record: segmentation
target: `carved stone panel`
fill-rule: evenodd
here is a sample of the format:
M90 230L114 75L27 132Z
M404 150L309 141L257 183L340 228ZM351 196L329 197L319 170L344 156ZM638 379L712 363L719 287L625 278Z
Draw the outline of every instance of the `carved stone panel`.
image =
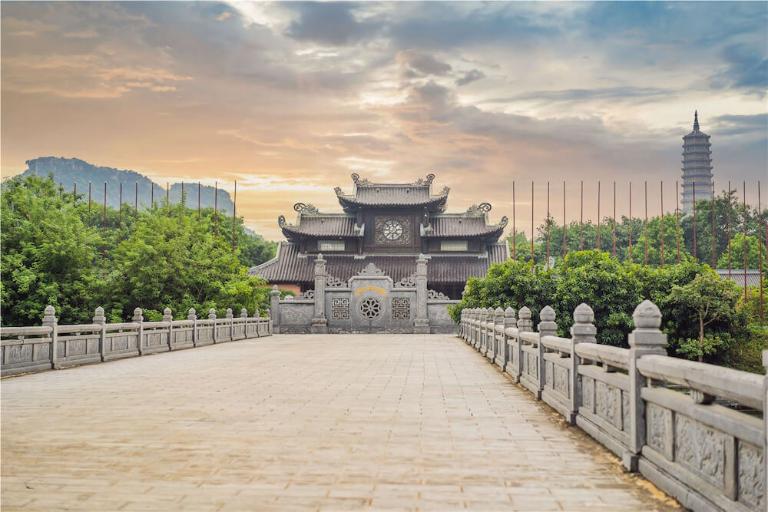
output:
M559 366L554 366L554 389L568 398L570 396L569 391L569 371L566 369Z
M331 310L331 318L334 320L348 320L350 316L349 315L349 308L350 302L349 298L345 297L335 297L332 299Z
M647 444L660 453L666 455L666 437L673 434L667 431L667 425L669 424L668 417L672 412L653 404L648 404L646 408L646 416Z
M765 510L765 495L764 476L763 453L762 449L747 443L739 442L738 455L738 477L739 501L750 507L761 510Z
M620 424L620 404L619 389L610 386L602 382L596 382L595 395L595 408L597 415L608 421L612 424L618 427Z
M406 297L393 297L391 301L391 312L393 320L409 320L411 317L411 309L410 298Z
M586 409L590 411L594 411L594 381L592 378L581 376L582 404Z
M723 434L688 417L680 414L675 414L675 460L690 469L697 475L722 489L724 485L725 453L725 440Z

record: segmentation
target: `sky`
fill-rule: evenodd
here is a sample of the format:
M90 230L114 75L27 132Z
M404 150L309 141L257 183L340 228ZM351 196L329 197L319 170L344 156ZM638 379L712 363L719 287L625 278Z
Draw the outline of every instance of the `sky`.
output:
M578 217L578 182L585 180L585 218L595 218L597 181L602 181L602 214L610 211L612 182L617 181L619 215L627 213L629 180L640 204L641 181L649 181L650 209L658 211L659 180L665 180L665 208L674 208L674 181L680 179L681 137L691 130L693 111L698 108L702 131L711 135L716 185L749 180L748 200L755 201L755 181L764 180L764 205L768 198L768 3L247 3L243 2L165 3L2 3L2 94L0 170L4 178L24 171L26 160L41 156L77 157L94 164L139 171L158 181L218 181L229 189L238 181L238 211L252 228L271 239L281 239L276 217L291 214L294 202L313 203L323 210L340 211L333 186L351 191L350 172L381 182L409 182L434 172L436 187L450 186L449 211L462 211L475 202L492 202L491 220L512 215L512 182L516 184L518 228L530 226L530 181L535 181L534 221L546 216L546 181L551 181L551 212L562 218L563 180L567 183L566 215L569 221Z

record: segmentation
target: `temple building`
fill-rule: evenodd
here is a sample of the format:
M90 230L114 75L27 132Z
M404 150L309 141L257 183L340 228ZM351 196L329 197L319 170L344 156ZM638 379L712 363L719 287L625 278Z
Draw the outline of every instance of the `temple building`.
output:
M506 216L494 224L489 223L490 204L484 203L472 206L462 213L445 213L449 188L433 191L434 174L412 183L399 184L371 182L352 173L353 188L350 194L338 187L334 190L343 212L326 213L309 204L295 203L294 210L298 213L295 222L290 223L282 216L277 220L287 240L280 243L276 258L251 269L251 274L261 276L271 284L300 293L313 289L315 282L314 266L319 254L324 258L329 282L346 282L372 264L396 284L408 283L414 279L419 255L427 256L427 282L430 290L452 299L459 299L468 277L485 275L490 265L508 259L508 248L505 240L499 241L507 222Z
M683 137L683 142L682 178L683 182L682 199L683 213L691 213L695 197L695 201L706 200L711 200L713 196L713 180L710 136L700 131L697 110L694 116L693 131Z

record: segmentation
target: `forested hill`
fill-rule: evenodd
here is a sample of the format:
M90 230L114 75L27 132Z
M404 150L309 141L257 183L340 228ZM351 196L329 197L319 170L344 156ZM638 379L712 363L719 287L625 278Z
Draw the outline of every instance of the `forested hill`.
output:
M51 175L56 183L63 187L65 192L72 192L74 185L77 184L77 191L87 199L89 181L92 187L92 200L102 205L104 198L104 185L106 182L108 207L118 208L120 198L120 184L122 184L122 203L133 205L136 198L136 187L138 183L138 201L140 209L151 206L153 193L156 204L162 202L166 196L166 184L158 184L136 171L97 166L76 158L42 157L26 161L27 167L22 176L36 175L44 177ZM215 187L202 185L200 189L200 203L203 208L213 208L215 202L219 211L232 214L233 202L228 192L222 189L218 190L218 200L214 201ZM198 199L198 182L184 183L187 207L196 207ZM180 203L182 193L182 183L170 184L169 197L172 204Z

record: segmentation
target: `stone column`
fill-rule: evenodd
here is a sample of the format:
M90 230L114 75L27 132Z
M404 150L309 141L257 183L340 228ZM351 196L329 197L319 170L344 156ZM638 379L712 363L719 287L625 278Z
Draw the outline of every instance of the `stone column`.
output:
M546 336L555 336L557 331L556 316L554 309L547 305L540 312L540 321L538 325L539 336L538 351L538 387L537 398L541 398L542 393L545 387L546 377L546 361L544 357L545 351L544 346L541 339Z
M427 298L428 294L427 285L427 265L428 259L424 254L420 254L416 262L416 272L415 276L416 286L416 299L417 303L416 312L416 316L414 322L414 333L421 334L428 334L430 330L427 306Z
M197 318L196 311L193 307L188 310L187 320L193 321L193 326L192 330L193 336L192 335L193 347L197 345L198 334L197 329Z
M169 322L168 331L168 337L167 341L169 352L173 347L173 318L171 309L166 307L163 312L163 322Z
M217 330L216 326L217 322L216 319L217 319L216 312L214 308L210 308L208 314L208 319L213 321L212 339L214 344L217 342Z
M311 333L322 334L327 334L328 330L327 319L325 313L325 289L327 281L326 261L321 254L318 254L314 267L314 313L310 329Z
M234 321L233 312L231 308L227 308L226 311L226 318L229 324L229 340L226 341L230 341L234 340Z
M581 398L580 379L578 373L578 368L580 363L580 359L576 352L576 345L579 343L596 343L596 328L594 324L594 312L587 304L583 303L575 308L573 316L574 322L570 330L571 336L571 353L570 382L571 394L569 423L575 424L579 406L582 402Z
M518 328L517 347L517 366L515 369L515 378L518 383L523 372L523 358L525 354L522 349L523 344L520 338L520 333L533 331L533 323L531 310L527 306L523 306L519 311L517 324Z
M139 356L143 354L144 340L143 341L144 336L143 327L143 313L142 309L137 307L134 310L132 321L139 324L138 330L137 347Z
M101 328L99 340L99 350L101 361L105 361L106 345L106 320L105 313L103 307L100 306L95 309L93 320L92 319L92 323L101 325Z
M629 401L630 423L630 451L621 458L626 469L637 472L637 464L642 448L645 443L646 426L645 413L645 405L641 397L641 390L646 384L646 380L637 369L637 360L647 355L666 355L667 337L660 329L662 316L657 306L647 299L637 306L633 314L635 328L629 335L629 362L628 371L630 383Z
M42 325L46 327L51 327L51 331L50 335L51 339L51 346L49 355L51 368L55 369L59 367L57 362L58 356L58 342L57 338L58 324L58 320L55 314L55 309L52 305L47 305L44 310L44 315L42 321Z
M280 329L280 292L277 286L275 284L270 292L270 306L269 315L272 326L271 332L279 335Z
M246 308L241 308L240 318L242 319L242 324L243 334L242 338L248 338L248 313Z

